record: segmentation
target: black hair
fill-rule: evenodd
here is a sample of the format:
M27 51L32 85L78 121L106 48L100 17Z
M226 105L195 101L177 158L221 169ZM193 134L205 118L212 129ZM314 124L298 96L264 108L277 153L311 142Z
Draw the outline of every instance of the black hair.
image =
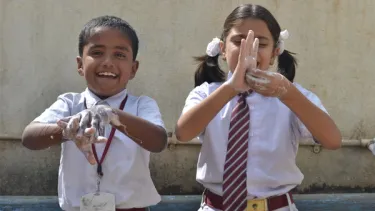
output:
M106 27L116 29L118 30L131 41L132 47L133 56L133 60L135 60L137 56L139 45L139 41L136 33L132 26L129 23L122 19L114 16L101 16L90 20L90 21L85 24L79 35L79 41L78 45L79 55L82 56L83 54L83 49L85 45L87 45L89 39L93 34L95 29L101 27Z
M238 20L249 19L247 18L257 19L261 20L265 22L268 28L271 33L274 43L274 48L277 47L280 34L281 28L277 21L271 13L265 8L259 5L247 4L243 4L234 9L229 15L226 19L223 26L223 31L221 35L221 40L225 41L225 40L233 26L237 24ZM197 69L195 73L195 86L198 86L205 82L211 83L212 82L221 82L225 81L225 74L223 70L219 67L218 59L219 55L212 57L205 55L199 57L195 57L196 61L200 62ZM295 71L297 64L297 60L293 57L293 53L284 49L283 53L278 56L278 71L286 77L289 81L293 82L295 75Z

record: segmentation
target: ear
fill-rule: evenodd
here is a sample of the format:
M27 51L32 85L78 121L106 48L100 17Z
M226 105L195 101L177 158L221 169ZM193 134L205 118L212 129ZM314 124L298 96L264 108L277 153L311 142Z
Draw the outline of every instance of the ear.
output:
M80 76L84 76L83 67L83 65L82 58L79 56L76 57L77 66L77 70Z
M221 54L224 61L226 60L225 45L223 41L220 41L219 45L220 47Z
M138 72L139 65L139 61L135 60L132 65L132 70L130 76L129 80L130 79L131 80L135 77L137 70Z
M276 47L272 54L271 60L270 61L270 65L273 65L275 63L275 59L279 56L280 48L277 47L277 49Z

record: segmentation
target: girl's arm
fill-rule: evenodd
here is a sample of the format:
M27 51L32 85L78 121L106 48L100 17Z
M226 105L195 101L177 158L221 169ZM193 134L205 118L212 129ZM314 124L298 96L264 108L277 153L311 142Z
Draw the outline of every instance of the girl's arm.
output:
M237 65L233 73L232 77L212 93L196 105L191 108L180 117L177 123L175 130L176 137L180 141L186 142L198 136L223 107L228 102L236 95L244 91L248 91L249 87L245 79L246 70L250 67L256 67L256 58L258 50L259 41L256 37L255 40L253 31L249 30L246 39L242 39L241 42ZM248 61L247 58L251 58Z
M176 137L179 141L186 142L198 136L206 127L209 123L224 106L228 102L236 95L239 93L226 83L225 83L222 85L206 98L183 114L179 119L176 126L175 131Z
M341 145L341 136L340 132L335 124L328 114L327 114L315 105L308 99L287 79L279 73L268 71L264 71L252 68L246 76L249 86L255 91L265 96L278 97L284 104L290 108L310 132L315 139L319 141L322 146L328 149L338 149Z
M315 139L325 148L330 149L336 149L340 148L342 139L341 134L339 130L334 122L330 117L330 116L315 105L308 99L294 86L290 86L287 94L280 99L283 103L291 109L306 127L310 132Z

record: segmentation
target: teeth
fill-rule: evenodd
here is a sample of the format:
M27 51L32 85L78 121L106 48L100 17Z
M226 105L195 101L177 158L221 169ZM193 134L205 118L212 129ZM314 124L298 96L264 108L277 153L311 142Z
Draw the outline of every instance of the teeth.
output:
M97 74L100 76L109 76L116 77L116 74L109 72L101 72Z

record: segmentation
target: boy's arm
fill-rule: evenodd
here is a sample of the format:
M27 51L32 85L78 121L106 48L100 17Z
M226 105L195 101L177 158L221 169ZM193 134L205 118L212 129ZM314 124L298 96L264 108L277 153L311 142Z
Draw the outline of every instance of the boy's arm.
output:
M151 152L160 152L166 148L168 139L167 134L162 121L160 112L156 102L152 99L148 97L142 97L139 103L138 112L137 116L127 113L118 109L113 109L116 114L118 115L120 123L126 127L121 127L114 126L142 147L147 150Z
M69 100L64 96L59 96L56 102L54 103L48 108L38 117L25 128L22 135L22 144L27 148L33 150L38 150L47 148L51 146L60 144L64 141L62 137L62 129L55 123L60 119L70 115L70 111L68 103Z
M22 144L27 148L33 150L38 150L45 149L54 145L57 145L63 143L62 129L56 124L47 123L31 122L25 129L22 135Z

